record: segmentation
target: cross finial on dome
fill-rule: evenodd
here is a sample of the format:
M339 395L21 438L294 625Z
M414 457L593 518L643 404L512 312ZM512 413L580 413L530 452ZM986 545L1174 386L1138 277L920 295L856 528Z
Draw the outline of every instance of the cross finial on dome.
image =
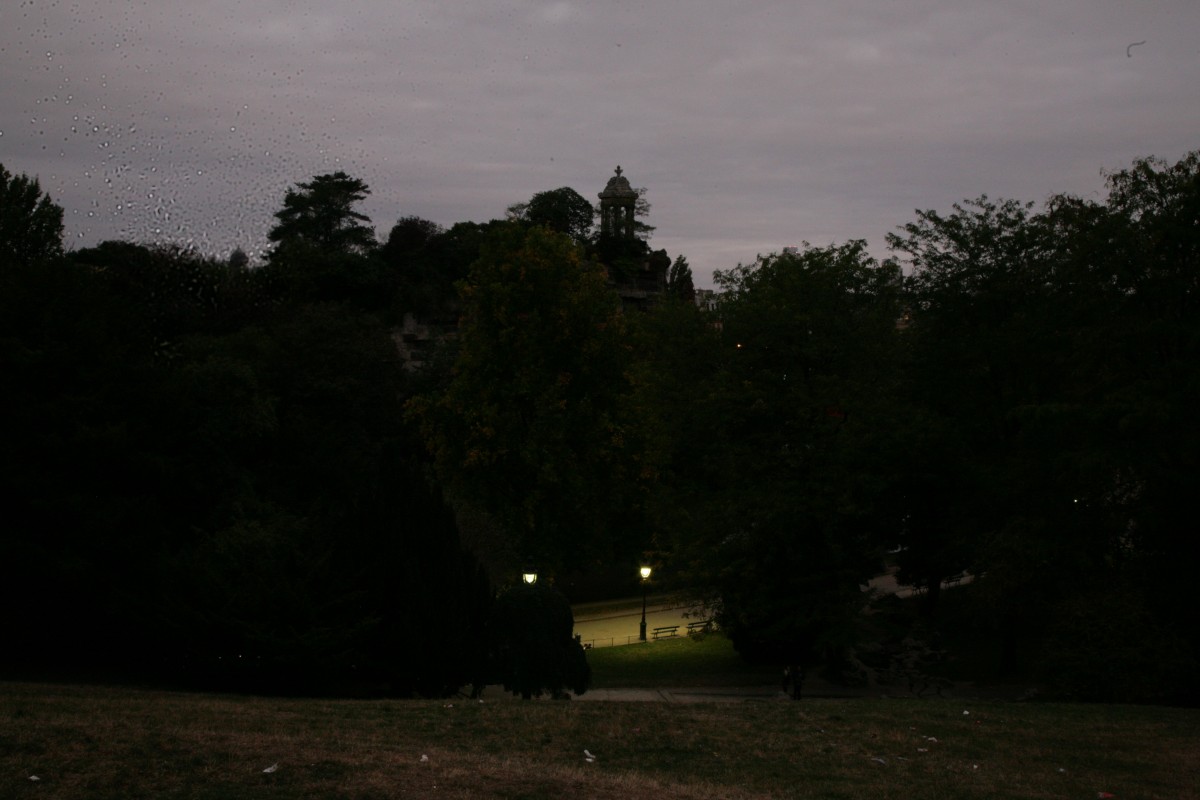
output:
M621 176L623 169L618 165L615 170L617 176Z

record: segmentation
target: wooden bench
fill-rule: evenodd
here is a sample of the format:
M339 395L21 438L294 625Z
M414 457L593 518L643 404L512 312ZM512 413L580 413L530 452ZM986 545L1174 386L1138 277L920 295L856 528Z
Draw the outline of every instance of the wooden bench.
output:
M956 574L945 578L944 582L947 587L957 586L962 582L965 577L965 572L960 572Z
M687 625L687 632L689 635L694 633L709 632L713 629L713 620L709 620L689 622Z
M652 635L653 640L664 636L675 637L679 634L677 632L680 625L672 625L653 628Z

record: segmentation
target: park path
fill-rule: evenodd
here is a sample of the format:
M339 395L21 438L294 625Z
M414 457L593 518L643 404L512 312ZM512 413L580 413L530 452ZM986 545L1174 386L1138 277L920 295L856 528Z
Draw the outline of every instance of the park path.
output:
M575 609L575 632L584 644L596 647L630 644L638 641L641 616L641 604L640 599L629 601L618 608L609 603L606 609L590 613L585 605ZM684 616L692 609L686 605L672 602L667 598L655 598L648 603L646 614L648 640L652 637L654 628L675 625L679 626L678 635L685 635L688 622L698 621L699 617Z
M586 701L657 702L680 704L687 703L785 702L791 699L780 690L769 687L716 687L712 688L619 688L589 689L584 695L575 696L575 700Z
M630 598L602 604L585 604L574 607L575 632L586 646L603 647L636 643L639 639L639 627L641 616L641 598ZM691 606L677 602L666 596L649 597L647 608L647 639L652 638L654 627L679 625L678 635L685 635L688 623L703 619ZM870 580L867 589L883 594L895 594L901 597L910 596L914 591L912 586L902 586L897 583L893 569ZM970 576L966 576L960 583L970 582Z

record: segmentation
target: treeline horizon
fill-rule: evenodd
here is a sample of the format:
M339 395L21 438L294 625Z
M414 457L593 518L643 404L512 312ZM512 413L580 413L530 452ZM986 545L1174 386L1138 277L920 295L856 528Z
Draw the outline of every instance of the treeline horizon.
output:
M870 658L903 657L901 642L933 646L948 623L940 611L942 580L967 571L975 577L964 625L996 640L993 676L1036 679L1062 698L1195 704L1191 676L1200 664L1200 609L1188 588L1198 549L1187 524L1200 473L1193 410L1200 399L1200 153L1171 164L1149 157L1110 175L1104 202L1057 195L1042 205L983 197L924 212L889 236L890 259L876 260L861 240L771 255L716 273L719 308L697 309L686 256L674 258L660 302L645 311L624 310L612 285L635 275L651 255L644 222L631 239L595 232L592 205L566 186L513 205L507 219L443 227L403 216L382 242L356 207L370 187L340 171L300 183L284 197L265 265L124 241L64 253L61 213L32 180L3 172L1 347L5 376L3 487L12 523L0 538L1 599L6 672L104 675L260 691L442 693L497 678L520 691L583 689L587 672L547 582L649 562L664 582L703 601L745 657L798 668L830 665L848 674ZM861 585L891 562L924 593L919 614L897 615L889 642L869 641ZM403 362L395 340L407 315L442 321L444 335L418 370ZM544 577L539 590L509 587L531 566Z

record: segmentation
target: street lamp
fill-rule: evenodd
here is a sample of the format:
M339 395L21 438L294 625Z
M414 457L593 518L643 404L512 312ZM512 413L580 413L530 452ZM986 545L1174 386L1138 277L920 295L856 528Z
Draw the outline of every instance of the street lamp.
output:
M537 582L538 576L535 571L527 571L522 574L522 579L524 583L528 585L532 585Z
M653 569L649 566L641 566L639 570L643 591L643 604L640 628L639 640L643 642L647 640L646 633L647 629L646 614L646 597L648 580Z

